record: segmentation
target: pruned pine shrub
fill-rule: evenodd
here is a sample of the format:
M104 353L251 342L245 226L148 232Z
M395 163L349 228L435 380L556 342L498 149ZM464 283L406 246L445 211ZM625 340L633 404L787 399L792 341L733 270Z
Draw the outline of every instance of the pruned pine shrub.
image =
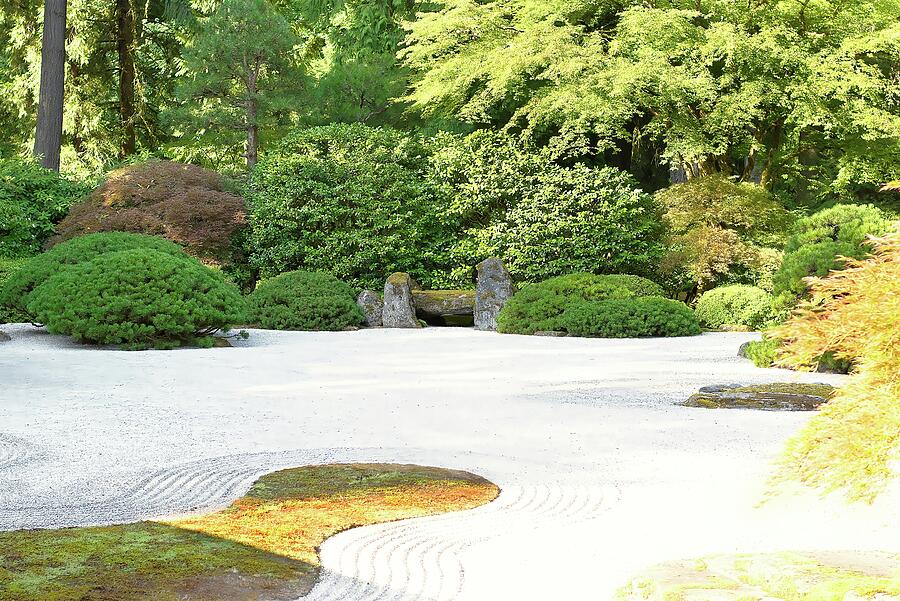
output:
M211 335L220 330L225 331L243 319L243 298L235 287L225 281L222 275L189 256L169 254L146 247L102 254L91 260L67 267L40 284L30 295L28 311L51 332L70 336L81 342L122 345L132 348L170 348L188 344L208 346L213 342Z
M900 222L892 232L875 243L873 256L865 260L849 260L844 270L810 281L811 298L792 319L773 332L785 343L779 364L796 369L814 369L822 353L831 351L837 359L855 360L855 371L849 380L796 437L790 441L776 480L795 480L828 491L844 488L851 499L872 501L897 476L896 463L900 458L900 306Z
M526 334L533 334L538 331L553 331L559 329L558 317L570 306L588 301L597 301L613 299L625 299L637 297L662 296L662 287L640 276L622 275L596 275L584 273L577 273L549 279L539 283L525 286L506 303L498 318L498 330L505 333Z
M105 253L133 249L149 249L175 256L180 256L184 254L179 246L162 238L123 232L108 232L82 236L60 244L45 252L18 263L15 268L0 284L0 306L6 311L15 312L34 321L35 317L29 313L28 306L33 290L52 276L70 267L93 259Z
M618 299L599 301L585 301L569 306L556 320L557 329L576 336L614 338L691 336L700 334L701 330L696 316L690 308L682 302L658 297L639 297L641 298Z
M754 330L763 326L772 319L772 297L762 289L752 286L736 284L718 287L703 294L697 302L696 310L697 316L703 326L711 329L730 328L738 328Z
M356 303L353 292L349 285L326 273L294 271L261 282L249 297L249 309L251 320L263 328L283 330L320 330L335 331L362 324L364 317Z

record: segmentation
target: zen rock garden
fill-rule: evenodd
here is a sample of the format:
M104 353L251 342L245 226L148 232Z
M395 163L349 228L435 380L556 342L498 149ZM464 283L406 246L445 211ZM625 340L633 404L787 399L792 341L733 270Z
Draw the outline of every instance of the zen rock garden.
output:
M364 290L356 300L365 317L367 327L402 328L419 328L426 324L443 325L473 325L476 330L493 331L497 330L497 318L506 301L510 299L516 290L511 276L498 258L490 258L477 265L476 289L472 291L462 290L423 290L408 273L395 273L387 278L382 296L372 290Z

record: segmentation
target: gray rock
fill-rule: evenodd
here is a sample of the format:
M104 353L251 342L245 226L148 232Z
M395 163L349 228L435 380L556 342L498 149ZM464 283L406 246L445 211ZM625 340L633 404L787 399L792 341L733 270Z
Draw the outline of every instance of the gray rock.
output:
M813 411L828 401L834 393L834 388L826 384L790 383L771 383L745 386L734 384L705 386L680 405L712 409L750 409L774 411Z
M1 330L0 331L0 342L6 342L11 340L11 337L5 332Z
M428 316L473 315L475 303L475 292L464 290L413 290L413 300L417 311Z
M382 325L387 328L421 328L421 323L416 316L416 312L413 297L413 290L419 290L419 286L409 274L400 272L392 274L386 281L384 291L384 301L382 317Z
M515 287L511 276L501 261L496 258L489 258L477 265L477 276L474 318L474 326L476 330L497 330L497 318L501 310L507 301L515 292Z
M383 300L376 292L369 290L363 290L358 297L356 302L364 315L367 327L381 327L384 304Z
M750 341L741 344L737 352L737 356L742 358L749 359L747 351L751 343Z

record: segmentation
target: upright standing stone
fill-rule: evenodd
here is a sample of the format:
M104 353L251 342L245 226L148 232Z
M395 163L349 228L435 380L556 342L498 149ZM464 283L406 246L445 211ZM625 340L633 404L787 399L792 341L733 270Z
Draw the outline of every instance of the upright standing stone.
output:
M393 273L387 280L384 289L384 301L382 317L383 326L387 328L418 328L422 326L417 318L412 292L420 287L408 273Z
M363 290L357 298L357 304L363 313L368 327L381 327L383 322L382 319L384 303L382 299L376 292L369 290Z
M474 326L476 330L497 330L497 317L508 299L514 294L515 288L511 276L500 260L496 258L489 258L476 266L477 272L476 294L474 316Z

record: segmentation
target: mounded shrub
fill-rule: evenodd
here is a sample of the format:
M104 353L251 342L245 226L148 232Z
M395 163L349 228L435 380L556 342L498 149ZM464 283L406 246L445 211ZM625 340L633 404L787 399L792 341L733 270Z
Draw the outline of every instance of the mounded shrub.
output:
M355 301L353 291L347 284L326 273L293 271L262 282L248 298L249 314L252 321L264 328L283 330L320 330L335 331L362 324L364 317Z
M571 305L586 301L593 301L662 295L662 288L651 281L639 276L627 275L596 275L584 273L577 273L549 279L539 283L526 285L507 302L498 318L498 330L503 333L532 334L538 331L552 331L558 329L556 319Z
M556 321L557 329L576 336L615 338L691 336L702 333L695 313L688 306L681 302L658 297L641 297L636 298L578 302L567 307Z
M779 310L788 311L800 300L808 296L807 284L803 279L811 276L824 277L831 271L843 269L844 263L839 257L861 259L872 250L867 241L867 237L881 235L889 231L891 224L886 215L879 209L870 205L835 205L798 221L786 245L784 259L780 268L775 274L773 280L776 299L775 304Z
M459 236L458 221L449 214L449 195L429 175L428 150L420 137L399 131L355 125L336 125L299 130L283 139L278 147L269 150L256 166L251 179L253 261L263 278L294 270L327 272L358 288L381 288L387 274L400 271L411 273L425 288L443 287L450 265L450 250Z
M244 262L239 240L246 223L245 201L230 188L225 178L211 170L172 161L150 160L111 172L104 183L93 191L81 202L75 205L57 227L58 235L50 240L51 245L86 234L97 232L121 231L161 236L182 246L187 253L205 262L221 266L227 270Z
M713 329L718 329L724 326L758 329L772 319L772 297L762 289L751 286L738 284L718 287L703 294L697 302L696 313L702 326Z
M122 232L107 232L82 236L57 245L44 253L30 258L19 264L0 285L0 307L24 316L29 316L28 306L32 291L51 277L70 267L93 259L105 253L135 249L149 249L175 256L182 256L184 253L178 245L158 237ZM28 318L34 320L33 316Z
M781 341L776 338L773 338L764 336L762 339L749 342L744 351L744 355L747 359L751 360L756 367L765 368L771 367L777 359L779 350L781 347Z
M225 281L222 275L184 254L176 255L145 248L140 248L102 254L91 260L67 267L38 286L30 295L28 310L53 333L68 335L79 341L102 344L122 344L134 348L166 348L189 344L211 345L213 332L229 329L231 325L242 320L244 300L236 288Z
M88 192L89 188L84 184L67 180L54 171L42 168L35 160L9 159L0 159L0 257L25 257L39 252L43 244L54 232L54 226L63 218L74 203Z

